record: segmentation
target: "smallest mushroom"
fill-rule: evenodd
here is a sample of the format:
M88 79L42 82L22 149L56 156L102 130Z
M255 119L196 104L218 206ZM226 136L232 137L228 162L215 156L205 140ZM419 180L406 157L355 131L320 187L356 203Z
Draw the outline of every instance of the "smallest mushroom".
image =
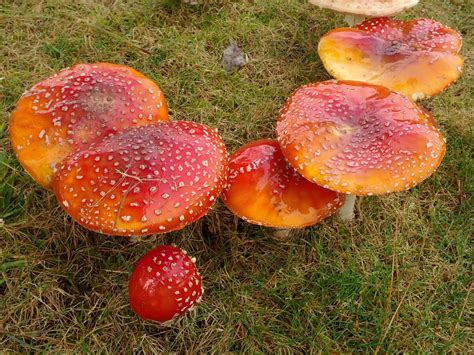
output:
M310 3L319 6L319 7L328 9L345 14L345 21L351 26L361 22L367 17L372 17L393 16L401 12L418 4L419 0L309 0Z
M200 302L203 292L202 281L195 264L195 258L190 258L185 251L173 246L160 246L145 254L139 261L132 273L129 282L129 299L130 305L136 314L142 319L163 322L169 321L191 309L195 304Z
M300 228L313 225L334 213L344 203L344 195L321 187L305 179L300 175L287 163L276 140L259 140L247 144L235 152L230 159L230 169L227 184L222 195L222 200L233 213L251 223L278 228Z

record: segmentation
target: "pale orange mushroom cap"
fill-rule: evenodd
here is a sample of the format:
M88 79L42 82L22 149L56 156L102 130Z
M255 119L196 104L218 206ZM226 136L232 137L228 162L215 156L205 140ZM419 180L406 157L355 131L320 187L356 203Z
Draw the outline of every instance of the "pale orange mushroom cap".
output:
M272 227L285 228L300 228L314 224L334 213L344 203L344 195L328 190L306 180L293 169L286 161L276 140L258 140L245 145L235 152L230 158L228 182L221 198L226 205L233 213L251 223Z
M53 189L60 204L71 217L88 229L106 234L127 236L169 232L180 229L202 217L216 201L226 181L228 164L227 152L223 141L216 131L201 124L182 121L176 121L127 129L92 145L89 149L70 154L58 167L53 182Z
M382 194L409 189L430 176L438 167L445 153L445 140L436 127L433 118L409 99L384 87L357 82L343 81L327 81L304 86L294 92L282 109L277 124L277 136L284 155L291 165L304 177L324 187L335 191L357 195Z
M146 125L162 121L168 121L167 105L163 93L155 83L134 69L125 66L105 63L79 64L63 70L51 77L42 81L23 94L11 116L10 125L10 137L13 148L20 162L32 177L44 187L50 188L54 167L70 153L79 149L87 148L91 144L126 128Z
M375 17L384 16L392 16L418 4L419 0L309 0L310 3L317 6L342 13Z
M387 18L373 18L365 21L353 28L341 28L330 31L320 39L318 49L319 55L326 69L336 79L361 81L385 86L404 94L415 100L436 95L461 76L463 65L463 58L459 53L462 43L460 34L438 22L428 19L419 19L408 21L403 21Z

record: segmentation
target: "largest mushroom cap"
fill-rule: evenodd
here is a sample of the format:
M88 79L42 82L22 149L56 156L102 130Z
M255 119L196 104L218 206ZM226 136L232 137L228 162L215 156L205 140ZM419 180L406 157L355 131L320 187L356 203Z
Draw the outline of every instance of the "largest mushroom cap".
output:
M167 105L161 89L152 81L134 69L125 66L105 63L79 64L63 70L55 75L42 81L23 94L11 116L10 127L10 135L13 148L20 162L32 177L44 187L50 187L54 166L73 151L87 147L92 143L128 127L146 125L162 121L168 121Z
M304 86L294 92L282 109L277 125L277 134L283 153L291 165L306 178L332 190L357 195L381 194L409 189L431 175L439 165L445 153L445 141L430 115L407 98L384 87L357 82L341 81L328 81Z
M435 21L427 19L420 19L409 21L402 21L386 18L376 18L364 22L353 28L344 28L332 30L322 37L319 43L318 52L325 67L331 75L337 79L361 81L385 86L409 96L414 100L435 95L461 76L463 59L459 54L462 42L461 36L455 31Z
M376 17L383 16L392 16L418 4L419 0L309 0L309 2L322 8L330 9L341 13L361 15Z
M72 154L59 165L53 183L53 188L59 202L66 212L86 228L107 234L128 236L162 233L180 229L203 216L216 201L224 185L227 171L227 154L223 141L215 131L204 125L181 121L177 121L129 129L107 138L88 149Z
M310 182L297 173L286 161L276 140L258 140L245 145L235 152L230 158L228 182L222 198L227 207L234 213L252 223L273 227L284 228L300 228L315 224L335 212L344 203L344 196L333 191L328 190Z

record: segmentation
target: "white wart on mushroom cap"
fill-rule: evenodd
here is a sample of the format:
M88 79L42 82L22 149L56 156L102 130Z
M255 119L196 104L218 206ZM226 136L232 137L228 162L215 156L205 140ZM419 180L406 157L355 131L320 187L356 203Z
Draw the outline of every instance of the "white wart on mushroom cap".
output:
M343 81L328 81L304 86L294 92L281 110L277 125L277 136L283 153L290 164L304 177L324 187L335 191L359 195L382 194L409 189L430 176L438 167L445 153L445 140L436 127L433 118L409 99L384 87L357 82Z
M53 188L59 202L68 214L85 227L106 234L130 236L163 233L180 229L203 216L216 201L224 185L227 172L227 154L224 143L215 130L201 124L181 121L176 121L126 130L93 145L90 149L72 154L58 167L53 184Z
M146 125L168 120L167 106L163 93L155 83L134 69L120 65L104 63L80 64L63 70L51 77L40 82L23 94L11 116L10 125L10 135L13 148L20 162L32 177L43 186L50 188L54 167L72 151L88 148L89 145L126 128Z

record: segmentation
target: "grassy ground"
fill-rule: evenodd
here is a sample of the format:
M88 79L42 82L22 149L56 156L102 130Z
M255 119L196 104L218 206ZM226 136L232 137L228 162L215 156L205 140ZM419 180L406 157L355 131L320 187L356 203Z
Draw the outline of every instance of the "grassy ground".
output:
M348 227L332 219L280 241L272 237L271 231L236 220L220 203L208 216L182 231L137 241L98 235L81 228L62 212L52 194L35 184L16 161L8 142L8 117L22 91L61 68L80 62L108 61L130 65L153 78L164 89L174 119L194 120L218 127L231 151L249 140L274 136L275 116L288 94L302 83L329 79L315 52L319 36L342 23L340 17L307 5L303 0L206 1L204 5L190 6L175 0L0 0L0 219L0 352L93 352L116 353L137 351L152 352L304 352L320 350L342 352L472 352L472 298L473 172L473 115L474 78L471 64L474 59L474 8L470 0L425 0L405 17L433 17L459 30L465 38L463 50L467 62L463 78L438 97L421 103L432 111L448 141L447 155L436 175L409 192L364 199L359 206L357 223ZM174 242L197 257L206 288L204 302L194 312L166 327L140 321L128 307L126 287L129 273L140 256L157 244ZM231 40L237 40L252 60L239 72L229 75L220 68L221 53Z

